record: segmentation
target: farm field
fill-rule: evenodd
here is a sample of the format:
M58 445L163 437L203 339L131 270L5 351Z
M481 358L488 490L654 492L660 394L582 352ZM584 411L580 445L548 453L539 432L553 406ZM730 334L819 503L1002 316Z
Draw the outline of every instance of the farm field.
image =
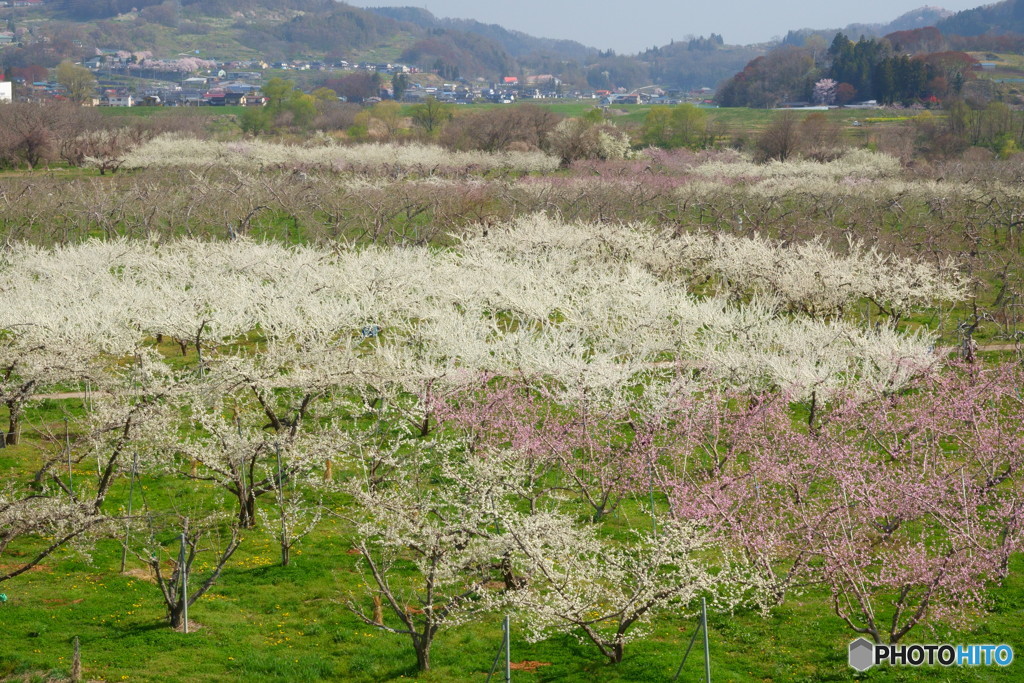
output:
M907 135L905 128L919 122L938 127L946 121L946 113L942 111L917 111L902 109L877 109L865 110L840 108L822 112L793 112L801 120L812 114L836 129L836 133L843 143L854 146L878 146L880 140ZM583 117L600 110L607 121L630 135L636 144L640 143L644 121L651 110L652 105L624 105L602 106L596 101L540 100L523 100L517 105L482 103L452 105L455 118L487 112L498 112L523 106L540 108L560 117ZM229 106L225 107L104 107L96 109L103 118L129 124L146 122L150 125L159 125L159 121L179 121L185 117L192 117L218 136L230 138L237 135L239 123L246 111L246 107ZM777 110L738 108L702 108L718 144L753 140L763 133L780 114ZM418 105L404 103L399 111L401 118L400 128L414 140L412 118ZM350 130L334 134L343 137L352 134Z
M78 637L82 680L153 681L484 680L502 649L502 618L510 616L513 680L672 681L706 604L714 681L1016 681L1022 666L850 668L846 646L861 634L880 643L1005 644L1024 654L1024 489L1021 161L982 156L912 163L861 146L872 131L908 125L901 112L827 112L850 147L829 157L755 163L747 151L645 148L613 158L568 159L519 144L502 151L448 150L430 141L349 145L330 137L240 139L225 121L214 136L152 135L115 160L0 172L0 443L0 680L69 680ZM723 127L755 138L778 121L775 112L712 110ZM678 680L704 676L700 637ZM104 110L103 117L171 115L157 110ZM242 112L209 107L192 115L229 118ZM627 107L621 119L639 125L647 109Z

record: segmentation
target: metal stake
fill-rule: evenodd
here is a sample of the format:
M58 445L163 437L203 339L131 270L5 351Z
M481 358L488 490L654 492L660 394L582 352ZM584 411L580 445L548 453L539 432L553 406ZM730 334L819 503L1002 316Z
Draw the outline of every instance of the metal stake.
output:
M126 523L126 528L121 561L121 573L125 572L130 532L130 527L133 503L133 495L135 479L137 468L138 455L137 452L133 455L133 462L130 477L130 489L127 513L128 519Z
M706 683L711 683L709 644L707 626L706 603L706 599L702 598L701 618L692 636L683 658L672 680L673 682L678 680L689 655L695 643L698 634L703 631L705 666L705 679Z
M694 632L688 645L687 649L675 675L672 680L674 682L678 680L682 670L696 640L696 638L702 627L702 623L698 623L698 625Z
M508 615L506 615L504 621L504 634L505 656L506 665L505 674L505 682L510 683L511 678L510 643L510 619Z
M279 508L281 519L281 540L282 566L288 565L288 542L283 487L282 464L280 446L278 442L275 442L275 447L277 463L277 477L278 499Z
M505 656L505 683L510 683L511 678L510 643L510 617L506 615L503 621L503 641L502 645L497 652L487 677L487 683L491 681L503 652Z
M705 664L705 675L706 683L711 683L711 673L710 664L709 643L707 623L706 598L702 597L702 608L701 617L703 633Z
M67 454L69 481L69 489L71 497L74 498L73 489L72 455L70 446L69 433L68 418L64 417L65 431L65 447Z
M188 635L188 613L187 582L186 559L186 532L183 528L181 535L181 542L179 554L179 570L181 578L184 623L183 621L183 632ZM187 530L187 519L184 526Z

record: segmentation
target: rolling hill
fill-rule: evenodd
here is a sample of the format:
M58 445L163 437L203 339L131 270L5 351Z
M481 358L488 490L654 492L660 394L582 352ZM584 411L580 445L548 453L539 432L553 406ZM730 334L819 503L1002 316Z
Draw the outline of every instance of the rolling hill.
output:
M654 83L670 89L712 88L743 69L751 60L767 54L775 44L742 46L725 44L721 36L697 37L646 50L636 55L617 55L572 41L538 37L473 20L439 18L424 9L405 7L363 9L332 0L50 0L41 8L0 8L0 20L19 35L20 44L0 50L0 68L35 66L52 67L64 59L84 59L99 49L146 50L161 58L186 53L222 60L259 58L271 62L298 58L410 63L446 76L495 80L508 75L552 74L569 88L630 89ZM873 37L935 25L946 35L975 36L1024 31L1024 0L1009 0L955 14L939 8L923 7L903 15L888 24L854 24L840 30L849 36ZM791 31L781 43L801 48L811 40L828 45L838 30L802 29Z

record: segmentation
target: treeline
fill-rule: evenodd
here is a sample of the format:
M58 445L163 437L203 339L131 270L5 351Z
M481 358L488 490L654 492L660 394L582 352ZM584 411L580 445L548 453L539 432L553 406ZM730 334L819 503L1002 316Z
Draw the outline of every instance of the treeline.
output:
M803 101L821 104L846 104L854 101L875 100L883 104L923 102L937 103L960 95L967 81L973 78L977 60L963 52L941 49L946 45L934 28L890 34L882 39L861 39L855 43L842 33L837 34L827 51L819 52L810 47L784 46L752 61L718 90L717 99L722 106L771 107L787 101ZM835 87L830 91L816 90L816 85L825 79L835 81Z
M854 43L840 33L834 40L828 52L831 62L827 77L852 85L855 91L847 93L850 98L873 99L885 104L908 103L917 100L941 100L960 94L966 81L972 77L977 61L966 53L946 51L907 56L897 38L888 40L862 40Z

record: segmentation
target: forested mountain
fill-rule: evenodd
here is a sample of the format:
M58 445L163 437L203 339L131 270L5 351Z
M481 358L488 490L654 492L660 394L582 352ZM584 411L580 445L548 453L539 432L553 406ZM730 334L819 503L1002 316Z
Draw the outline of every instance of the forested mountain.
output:
M946 35L977 36L988 33L1000 34L1015 33L1024 33L1024 0L1005 0L1001 2L959 12L935 25Z
M565 88L630 89L656 83L672 88L714 87L763 49L726 46L720 35L683 41L632 56L597 50L574 41L540 38L471 20L437 18L417 8L382 8L371 11L327 0L52 0L43 11L46 21L37 21L24 45L0 51L0 67L54 66L62 60L89 57L97 47L152 52L157 58L201 48L203 54L222 59L260 57L268 61L316 57L363 59L362 54L372 55L372 61L397 61L437 72L446 79L550 74L558 78Z
M345 49L369 47L385 41L403 28L398 22L377 16L360 9L339 3L327 2L324 10L306 12L283 22L272 22L266 28L267 32L291 45L299 46L307 52L344 54Z
M675 41L668 45L649 49L636 57L647 66L649 82L685 89L708 87L713 88L742 68L745 63L766 52L763 47L726 45L721 35L712 34L709 38L700 37L684 41Z
M235 19L231 27L239 43L264 52L271 59L317 54L348 56L355 50L387 44L403 44L405 48L394 52L394 59L436 69L450 76L455 74L496 78L515 72L520 68L517 57L536 67L575 61L583 64L598 51L573 41L535 38L526 34L470 20L437 19L427 11L413 8L386 8L366 10L329 0L54 0L55 19L85 22L102 22L138 10L137 23L150 22L173 28L200 26L204 17ZM124 41L114 26L108 26L113 41ZM576 65L569 65L569 71L582 72ZM145 36L144 26L135 26ZM145 46L128 45L140 49Z
M937 7L924 6L906 13L888 23L854 23L842 28L822 29L803 28L789 31L783 39L781 44L802 47L810 41L820 40L828 45L838 32L854 38L879 38L895 32L913 30L933 26L944 19L953 15L950 11Z
M720 34L677 41L665 46L651 48L635 56L617 55L612 50L601 51L574 41L534 37L518 31L509 30L497 25L462 19L438 18L425 9L413 7L381 7L369 9L380 15L399 21L411 23L430 30L450 29L486 38L502 46L508 55L530 72L557 74L567 83L599 88L636 87L653 83L675 88L713 87L733 74L752 58L763 53L765 49L754 46L728 46Z
M488 76L493 79L517 72L518 66L498 44L478 35L443 29L431 29L428 34L402 53L400 59L403 63L417 64L424 68L435 70L448 80L463 77Z
M531 55L547 54L582 63L597 56L598 50L575 41L546 38L538 38L519 31L506 29L500 25L483 23L478 21L466 19L438 18L425 9L413 7L376 7L367 10L398 21L411 23L426 29L452 29L465 33L477 35L488 39L500 45L512 58L519 58Z

